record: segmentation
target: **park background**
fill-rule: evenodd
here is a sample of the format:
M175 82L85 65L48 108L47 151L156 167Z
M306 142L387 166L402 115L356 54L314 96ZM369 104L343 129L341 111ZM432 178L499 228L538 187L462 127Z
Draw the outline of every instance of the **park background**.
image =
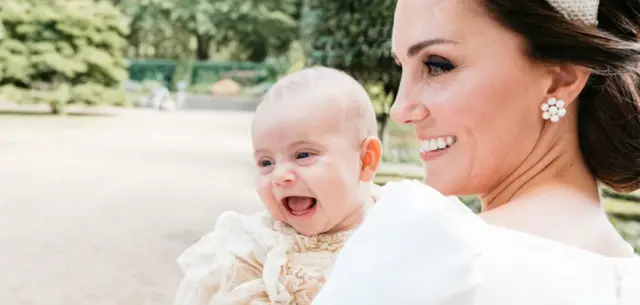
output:
M261 209L251 183L254 177L248 126L261 95L280 77L309 65L325 65L345 70L362 82L372 96L384 145L384 163L376 183L407 178L421 179L422 169L416 153L418 146L410 130L387 119L401 72L390 57L390 37L395 0L107 0L3 0L0 6L0 216L0 304L170 304L181 274L174 260L180 252L212 228L220 212L229 209L250 213ZM603 203L614 225L640 253L640 193L621 194L602 187ZM463 201L476 210L480 207L476 198L464 196Z

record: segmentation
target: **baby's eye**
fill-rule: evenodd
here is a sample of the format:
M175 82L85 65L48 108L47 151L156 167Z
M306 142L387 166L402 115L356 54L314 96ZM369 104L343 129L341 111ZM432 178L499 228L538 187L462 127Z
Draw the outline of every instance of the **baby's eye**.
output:
M258 162L260 167L268 167L274 164L273 163L271 160L261 160Z
M300 152L296 154L296 159L302 159L307 158L312 156L312 154L308 152Z

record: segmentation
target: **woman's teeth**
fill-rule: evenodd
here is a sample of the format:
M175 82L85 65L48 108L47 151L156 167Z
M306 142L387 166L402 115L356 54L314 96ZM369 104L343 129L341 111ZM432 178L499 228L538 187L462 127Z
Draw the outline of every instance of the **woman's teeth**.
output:
M456 143L456 139L452 136L448 136L446 137L442 137L429 139L427 140L421 141L421 149L424 151L434 151L446 148L451 146Z

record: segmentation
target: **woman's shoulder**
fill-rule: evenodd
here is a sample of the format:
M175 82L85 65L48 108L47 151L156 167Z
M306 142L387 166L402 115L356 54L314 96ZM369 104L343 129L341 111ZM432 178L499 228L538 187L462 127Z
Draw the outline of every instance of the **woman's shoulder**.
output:
M586 305L609 304L640 304L640 260L639 256L618 257L609 257L574 246L524 232L501 227L490 226L484 244L482 264L483 279L480 304L488 303L499 295L502 300L525 304L582 304ZM527 296L527 302L517 301L523 296ZM529 287L539 287L534 293Z
M386 183L384 186L375 188L375 193L379 203L375 206L381 206L385 208L390 207L388 204L401 206L419 210L428 210L433 212L444 213L461 216L475 216L474 212L470 209L455 196L446 196L435 189L417 180L401 180L399 181L393 181Z
M640 304L640 256L634 257L636 258L619 260L616 265L616 275L619 281L619 286L621 304L625 305Z
M436 235L430 237L445 236L442 234L454 234L458 237L454 240L464 237L470 241L476 240L475 235L484 233L487 224L455 196L446 196L435 189L416 180L391 181L377 190L378 202L368 211L365 223L357 231L376 230L383 230L390 233L403 230L415 233L419 231L432 232ZM444 238L438 238L437 242L445 242Z
M516 229L495 225L488 225L483 241L483 257L481 261L483 280L479 294L479 304L547 304L551 305L570 304L590 305L611 304L623 305L640 304L640 257L632 255L630 250L626 256L608 256L574 245L543 236ZM534 291L531 287L538 287Z
M483 222L460 202L416 181L405 180L388 183L380 189L378 202L368 211L365 220L349 239L337 257L330 277L314 303L319 305L330 304L469 304L474 298L477 285L481 283L480 265L476 262L481 258L482 248L478 242L484 230ZM372 270L379 276L372 276ZM353 282L359 283L355 288Z
M334 304L491 304L617 304L610 302L626 298L635 302L619 304L640 304L637 291L629 287L640 287L640 264L638 259L607 259L565 247L561 244L516 231L489 225L457 199L448 197L417 181L391 182L380 189L380 200L369 212L364 222L345 245L334 264L331 277L316 299L315 305ZM371 277L371 269L381 277ZM355 289L352 282L360 283ZM541 286L538 291L533 286Z

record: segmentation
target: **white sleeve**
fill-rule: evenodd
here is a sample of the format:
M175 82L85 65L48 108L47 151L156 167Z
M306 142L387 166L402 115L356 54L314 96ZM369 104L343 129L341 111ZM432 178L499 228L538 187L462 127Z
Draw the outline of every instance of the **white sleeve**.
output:
M379 201L369 212L365 221L354 233L338 256L327 282L314 301L312 305L354 305L358 304L375 305L461 305L474 304L476 290L481 281L478 263L481 252L479 237L485 226L483 222L460 202L445 196L417 181L391 182L385 186Z

